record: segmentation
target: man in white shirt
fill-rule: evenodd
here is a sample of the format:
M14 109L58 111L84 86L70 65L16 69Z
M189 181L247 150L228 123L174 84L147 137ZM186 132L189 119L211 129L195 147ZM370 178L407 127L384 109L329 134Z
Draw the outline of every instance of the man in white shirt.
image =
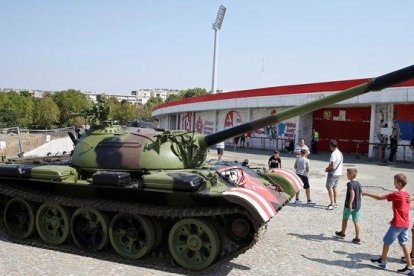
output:
M328 167L324 170L329 174L327 174L326 187L327 188L330 200L330 203L326 209L331 210L338 207L337 202L337 187L340 177L341 179L342 173L343 156L338 147L336 140L331 140L329 144L330 148L332 152L330 158Z
M306 153L305 157L306 157L310 154L310 150L309 150L308 146L305 145L305 141L304 138L300 138L299 140L299 144L297 145L296 146L294 150L294 155L295 153L296 157L300 157L301 155L301 150L304 149L306 150Z

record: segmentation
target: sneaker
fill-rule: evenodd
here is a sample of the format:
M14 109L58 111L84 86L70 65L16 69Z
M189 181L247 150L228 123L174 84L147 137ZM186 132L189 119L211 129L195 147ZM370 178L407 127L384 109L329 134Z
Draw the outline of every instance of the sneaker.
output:
M337 203L334 203L333 206L334 208L338 208L338 207Z
M398 273L401 273L409 275L414 275L414 268L410 268L407 266L406 266L402 269L397 270Z
M308 200L306 204L308 205L312 205L312 206L316 204L310 200Z
M345 236L346 235L341 232L343 231L337 231L335 232L336 236L337 236L341 238L344 238Z
M361 244L361 240L356 238L355 238L351 241L356 244Z
M301 204L303 202L298 199L296 199L295 202L295 204Z
M333 210L334 208L332 204L330 204L329 206L328 204L327 210Z
M371 262L375 263L379 268L386 269L387 263L382 261L381 258L377 258L379 259L371 259Z

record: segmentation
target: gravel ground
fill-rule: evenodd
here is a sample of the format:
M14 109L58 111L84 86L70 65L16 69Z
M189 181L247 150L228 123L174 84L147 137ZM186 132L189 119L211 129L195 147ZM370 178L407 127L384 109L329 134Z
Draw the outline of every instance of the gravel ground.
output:
M290 275L339 275L350 274L371 275L385 275L405 266L399 260L402 253L398 244L392 244L388 260L388 271L379 270L370 263L369 259L378 256L382 248L382 238L388 227L388 222L392 216L391 205L387 202L363 198L361 211L362 245L353 244L354 232L352 221L350 219L346 239L336 239L334 232L340 229L346 182L346 178L341 179L339 189L339 208L331 211L326 210L328 196L325 187L325 169L330 154L324 153L319 155L310 156L311 162L310 182L312 199L317 203L313 208L302 205L287 204L270 222L266 234L253 248L237 258L216 268L208 273L212 275L272 275L286 273ZM133 265L107 261L100 259L11 243L4 237L0 235L0 275L162 275L183 274L182 270L164 267L149 260L142 260ZM359 171L358 179L365 190L380 194L386 193L393 188L393 175L400 172L405 173L409 181L407 188L410 193L414 193L414 185L410 185L410 180L414 179L414 165L407 163L396 163L388 166L384 166L375 161L369 161L365 158L357 159L353 156L344 156L344 169L350 166L357 166ZM265 165L270 155L270 151L242 150L235 152L225 149L224 160L241 160L248 158L253 163ZM281 155L284 168L293 168L294 160L293 156ZM208 156L215 159L215 152L211 151ZM305 203L305 196L302 192L301 198Z

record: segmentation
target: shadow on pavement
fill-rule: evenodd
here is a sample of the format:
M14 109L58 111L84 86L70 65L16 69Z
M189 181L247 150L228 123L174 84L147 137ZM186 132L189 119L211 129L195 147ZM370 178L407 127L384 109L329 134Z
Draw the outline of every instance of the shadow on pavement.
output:
M325 236L325 234L306 234L290 233L286 233L289 235L293 236L310 241L314 241L319 242L330 240L346 243L353 243L350 241L346 241L348 240L341 239L335 236Z
M286 205L287 206L297 208L297 207L308 208L322 209L326 210L327 206L325 205L317 205L319 204L312 205L308 205L305 203L297 204L293 202L291 202Z
M26 244L18 240L10 240L2 231L0 226L0 241L3 242L19 244L30 247L43 249L80 256L131 266L139 268L143 268L155 270L162 274L165 273L173 273L181 275L195 276L204 275L228 275L232 270L245 271L251 270L249 267L229 262L225 262L221 264L214 264L210 267L202 271L193 271L187 270L181 267L172 260L172 257L164 256L163 258L159 257L147 256L138 260L125 259L117 255L113 251L108 248L98 252L94 252L82 251L73 244L69 242L60 246L50 247L44 244L31 242L33 243ZM34 241L34 238L29 238L25 241Z
M338 266L346 268L355 269L368 268L381 269L373 265L362 263L362 260L329 260L317 258L313 258L305 256L306 255L301 255L303 258L316 262L324 264L331 266Z
M228 275L231 271L235 272L237 271L246 273L247 272L251 269L250 267L238 264L232 262L228 262L223 264L222 264L213 269L208 269L208 271L206 272L199 272L198 275L215 275L213 276L220 275Z
M383 269L378 267L374 264L368 263L362 263L368 261L369 263L371 258L376 258L379 256L373 256L372 254L362 253L350 253L342 251L333 251L334 253L342 255L346 255L349 260L329 260L317 258L313 258L302 255L301 256L306 259L313 261L331 266L338 266L351 269L356 269L367 268L385 271L392 272L396 273L397 272L389 269ZM404 264L399 262L401 260L394 258L388 258L386 262L397 262L404 266Z
M333 251L334 253L342 255L346 255L346 257L352 260L369 260L373 258L378 258L379 256L380 255L375 255L364 253L350 253L342 251ZM404 265L404 263L402 263L400 259L396 258L388 257L387 260L387 262L395 262Z

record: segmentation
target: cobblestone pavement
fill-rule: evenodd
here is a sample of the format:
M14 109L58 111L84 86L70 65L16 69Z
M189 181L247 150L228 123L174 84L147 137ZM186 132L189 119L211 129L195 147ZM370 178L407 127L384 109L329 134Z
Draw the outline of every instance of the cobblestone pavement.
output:
M341 180L339 188L339 208L327 211L328 197L325 187L325 169L329 155L325 153L315 156L311 156L310 173L311 197L317 204L313 207L290 204L285 207L270 221L266 234L253 248L237 258L216 268L208 273L212 275L273 275L277 274L298 275L341 275L350 274L371 275L386 275L404 266L399 260L402 253L398 244L392 244L388 260L388 271L379 270L370 263L369 259L378 256L382 248L382 238L388 227L388 222L392 216L391 205L385 201L378 201L368 198L363 198L361 211L362 245L354 245L351 241L354 236L354 228L350 219L346 238L342 240L335 237L334 232L340 229L345 191L346 177ZM0 274L6 275L170 275L177 271L141 261L136 265L131 265L27 246L11 243L0 235ZM365 158L357 159L353 156L345 156L344 169L355 164L359 171L358 179L367 191L381 194L393 189L393 175L400 172L406 173L409 181L408 188L409 193L414 192L414 173L414 165L406 163L397 163L387 166L380 165L375 161L369 161ZM253 163L265 165L270 155L269 151L240 150L233 152L225 150L224 160L241 160L248 158ZM282 163L284 168L293 168L294 157L282 155ZM214 151L210 151L209 157L214 158ZM303 191L300 198L305 202L305 196Z

